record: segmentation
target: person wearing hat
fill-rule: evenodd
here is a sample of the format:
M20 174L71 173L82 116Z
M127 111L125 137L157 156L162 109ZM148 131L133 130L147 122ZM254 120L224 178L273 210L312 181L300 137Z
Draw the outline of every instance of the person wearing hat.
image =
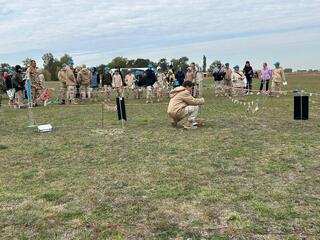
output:
M123 95L123 80L119 70L115 70L115 72L113 76L112 87L116 90L117 94L118 97L122 97Z
M227 95L231 95L232 91L232 74L233 72L231 67L230 69L230 65L231 64L227 63L225 65L225 74L226 72L224 79L224 86L225 92Z
M237 64L234 68L231 79L232 79L232 83L233 93L236 95L242 95L244 94L244 90L246 86L245 79L245 75L240 70L240 68Z
M275 96L279 97L281 95L282 91L282 87L286 85L287 85L285 74L283 68L281 67L279 62L277 62L274 64L275 68L273 71L272 76L272 92L276 93L275 94Z
M88 98L89 100L91 97L91 93L90 88L89 88L92 76L91 71L85 66L87 65L83 65L82 64L81 69L78 73L77 77L77 81L80 85L81 100L82 98L83 100Z
M68 65L64 64L62 67L62 68L58 73L58 78L61 84L60 91L60 98L61 104L70 103L74 103L76 92L76 79L72 70L71 69Z
M190 81L185 81L182 86L178 87L174 89L170 92L170 101L168 107L167 112L172 121L172 126L177 127L179 122L186 118L187 118L187 125L184 127L191 128L196 128L202 122L197 119L200 107L199 106L205 104L204 98L197 99L192 96L192 90L195 84Z
M223 66L222 66L221 62L218 62L216 67L213 72L214 81L215 85L215 95L218 96L222 95L223 91L223 87L224 81L223 81L226 74L226 73Z
M250 92L251 94L252 86L252 81L254 76L254 72L252 67L249 61L246 61L246 63L244 67L243 72L246 78L247 84L246 82L246 87L248 95Z

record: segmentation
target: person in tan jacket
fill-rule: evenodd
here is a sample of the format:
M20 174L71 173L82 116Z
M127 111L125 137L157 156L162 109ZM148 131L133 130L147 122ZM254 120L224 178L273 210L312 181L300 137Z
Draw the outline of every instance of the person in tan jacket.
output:
M112 85L112 87L116 90L117 94L118 97L122 97L123 95L123 80L119 70L116 70L113 76Z
M92 76L92 74L90 70L85 66L87 65L82 65L81 69L78 73L77 77L77 81L80 85L81 98L84 99L88 98L89 100L91 97L90 84Z
M188 125L192 128L197 128L198 123L197 121L197 117L199 110L199 106L204 104L204 99L202 98L198 99L194 98L191 94L194 84L190 81L185 81L182 86L174 89L170 93L170 101L168 107L167 112L169 116L172 120L172 125L176 127L181 120L187 117Z
M64 104L66 101L67 99L67 103L73 103L75 98L76 86L76 80L73 72L69 66L67 65L63 65L62 69L58 72L58 78L61 83L60 92L60 99L62 104Z
M273 70L272 77L272 92L276 95L274 96L279 97L282 93L282 87L287 85L287 83L284 71L282 67L280 67L280 63L278 62L277 62L273 65L275 65L275 69Z

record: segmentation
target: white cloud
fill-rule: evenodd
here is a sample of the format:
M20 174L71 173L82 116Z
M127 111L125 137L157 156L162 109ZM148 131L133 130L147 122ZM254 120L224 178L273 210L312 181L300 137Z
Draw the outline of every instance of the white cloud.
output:
M305 29L311 36L320 38L319 21L320 2L316 0L267 0L263 1L253 0L240 1L236 0L223 1L213 0L157 0L153 1L139 0L132 1L126 0L97 0L93 1L79 0L74 1L66 0L31 0L27 1L17 0L1 0L0 23L0 57L13 56L20 55L24 52L32 52L37 55L50 51L56 54L79 52L75 58L77 62L93 63L104 62L106 58L118 54L134 56L152 56L156 57L154 53L171 57L175 54L195 56L198 52L210 54L210 51L218 51L217 44L221 45L223 55L238 51L239 45L245 49L263 42L273 49L278 49L279 34L282 33L281 46L292 44L299 48L303 47L304 42L308 40L301 30ZM250 54L254 58L260 54L253 50Z

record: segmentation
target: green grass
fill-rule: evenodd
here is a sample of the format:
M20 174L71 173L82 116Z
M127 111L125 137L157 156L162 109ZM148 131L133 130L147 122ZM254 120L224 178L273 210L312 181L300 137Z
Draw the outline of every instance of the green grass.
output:
M207 120L206 127L192 131L171 128L166 113L167 102L146 105L141 101L129 100L127 108L129 120L123 133L114 112L104 111L104 129L101 129L101 105L95 102L71 107L53 106L32 109L37 124L52 123L55 132L48 134L40 134L29 128L27 110L15 110L6 108L0 109L0 239L7 239L298 239L317 239L320 235L320 171L319 156L320 152L319 109L320 99L316 96L311 97L310 120L302 123L293 121L293 100L291 95L278 99L259 96L246 97L245 101L259 101L260 110L254 114L247 112L244 106L237 105L226 99L212 97L209 81L205 93L206 105L201 111L201 116ZM293 89L304 86L306 90L320 92L317 76L302 76L290 75L288 88Z

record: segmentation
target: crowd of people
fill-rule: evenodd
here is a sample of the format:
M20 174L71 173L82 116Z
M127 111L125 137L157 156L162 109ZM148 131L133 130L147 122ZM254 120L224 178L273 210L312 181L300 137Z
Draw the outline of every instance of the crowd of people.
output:
M111 102L112 96L119 97L134 98L138 99L145 98L147 103L151 103L154 101L162 101L166 96L171 98L169 105L168 112L173 121L173 125L177 125L180 121L188 116L189 121L192 126L197 125L195 120L199 109L197 105L204 104L203 93L203 84L204 74L201 70L195 63L191 63L186 69L179 68L175 72L172 66L166 71L160 69L150 65L145 69L130 69L89 68L85 65L75 67L64 64L58 73L58 78L60 82L60 91L58 101L59 104L76 104L91 98L97 94L101 93L106 102ZM229 63L224 64L218 63L212 72L214 83L214 92L216 96L241 96L248 95L253 93L280 96L283 90L283 86L287 84L284 71L279 62L274 64L274 69L269 68L265 62L260 70L255 71L252 67L249 61L247 61L242 71L238 65L231 68ZM37 66L36 61L32 60L27 68L25 69L18 65L11 69L1 72L2 85L8 95L9 101L9 106L17 108L38 106L47 104L53 96L53 90L46 87L44 76ZM256 77L261 81L259 90L253 90L253 79Z
M261 70L255 71L252 67L249 61L247 61L242 71L241 71L239 66L237 65L231 70L229 62L224 65L218 62L217 66L213 72L213 75L215 83L215 94L218 95L224 94L232 95L236 95L253 94L253 80L255 76L261 81L259 90L257 90L257 95L261 94L274 95L279 97L283 91L283 87L287 85L287 83L284 71L279 62L274 63L275 68L273 69L269 68L267 63L263 63Z

